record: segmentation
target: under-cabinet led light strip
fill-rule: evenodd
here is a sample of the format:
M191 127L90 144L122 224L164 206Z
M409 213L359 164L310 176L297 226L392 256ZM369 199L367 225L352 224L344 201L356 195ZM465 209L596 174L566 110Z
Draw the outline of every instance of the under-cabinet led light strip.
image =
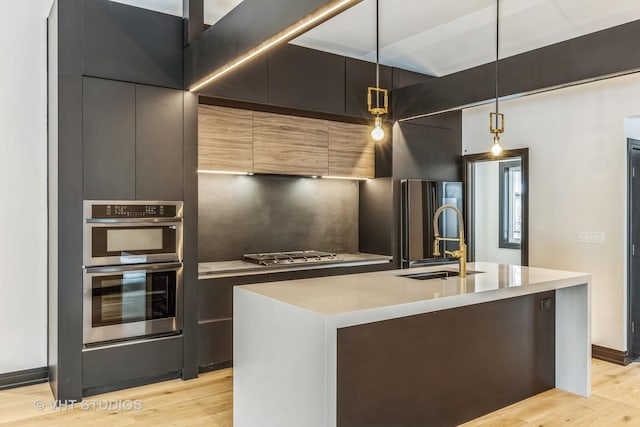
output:
M253 173L251 172L230 171L214 170L208 170L198 169L197 172L199 174L216 174L237 175L253 175Z
M208 76L198 82L188 90L194 92L200 89L262 53L280 43L290 39L314 25L324 18L333 14L349 4L359 0L343 0L333 5L320 9L297 22L287 29L273 36L254 48L227 64L219 68Z
M342 176L329 176L331 175L324 176L312 175L308 176L300 175L292 175L292 177L299 177L304 178L304 177L316 179L323 179L346 180L350 180L365 181L371 178L360 177ZM230 171L218 170L214 170L198 169L197 172L199 174L208 174L231 175L248 176L252 176L255 174L252 172Z
M347 180L351 180L364 181L370 179L368 178L359 177L341 176L323 176L320 178L326 179L330 179Z

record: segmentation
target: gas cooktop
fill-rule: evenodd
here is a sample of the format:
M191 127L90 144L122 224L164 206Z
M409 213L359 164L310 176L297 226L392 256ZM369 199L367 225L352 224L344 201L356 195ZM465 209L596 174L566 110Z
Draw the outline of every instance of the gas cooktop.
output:
M283 265L326 262L340 260L336 253L325 252L312 250L305 250L303 251L277 252L269 253L263 253L247 254L243 255L243 261L249 262L266 266L277 265Z

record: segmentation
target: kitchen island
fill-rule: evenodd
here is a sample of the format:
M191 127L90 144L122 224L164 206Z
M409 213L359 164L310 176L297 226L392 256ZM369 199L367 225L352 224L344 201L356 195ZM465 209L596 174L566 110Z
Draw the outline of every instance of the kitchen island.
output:
M469 277L430 278L433 271L455 271L455 266L439 266L239 286L234 291L234 426L391 426L455 425L554 387L584 396L590 395L590 274L487 263L469 263Z

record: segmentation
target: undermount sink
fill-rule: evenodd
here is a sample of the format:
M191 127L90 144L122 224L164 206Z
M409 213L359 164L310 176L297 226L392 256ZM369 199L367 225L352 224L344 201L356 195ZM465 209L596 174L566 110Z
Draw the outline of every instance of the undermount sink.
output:
M401 275L398 277L404 277L413 279L418 280L424 280L435 279L439 278L444 279L451 277L459 276L459 272L454 270L440 270L436 271L432 271L416 273ZM479 271L471 271L467 270L467 275L470 275L480 273L484 273Z

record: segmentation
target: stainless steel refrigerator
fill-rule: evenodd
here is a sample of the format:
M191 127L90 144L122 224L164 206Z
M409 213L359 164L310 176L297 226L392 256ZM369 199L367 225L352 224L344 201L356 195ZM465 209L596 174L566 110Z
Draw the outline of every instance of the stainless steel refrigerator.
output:
M443 262L456 262L456 260L447 256L433 257L433 243L434 239L433 220L435 211L442 205L452 205L462 210L463 206L462 182L452 182L417 180L410 179L401 181L401 262L402 268L406 268ZM458 225L456 215L453 210L448 209L443 212L439 220L439 229L441 237L458 238ZM441 254L446 250L453 250L457 249L458 242L441 242Z

